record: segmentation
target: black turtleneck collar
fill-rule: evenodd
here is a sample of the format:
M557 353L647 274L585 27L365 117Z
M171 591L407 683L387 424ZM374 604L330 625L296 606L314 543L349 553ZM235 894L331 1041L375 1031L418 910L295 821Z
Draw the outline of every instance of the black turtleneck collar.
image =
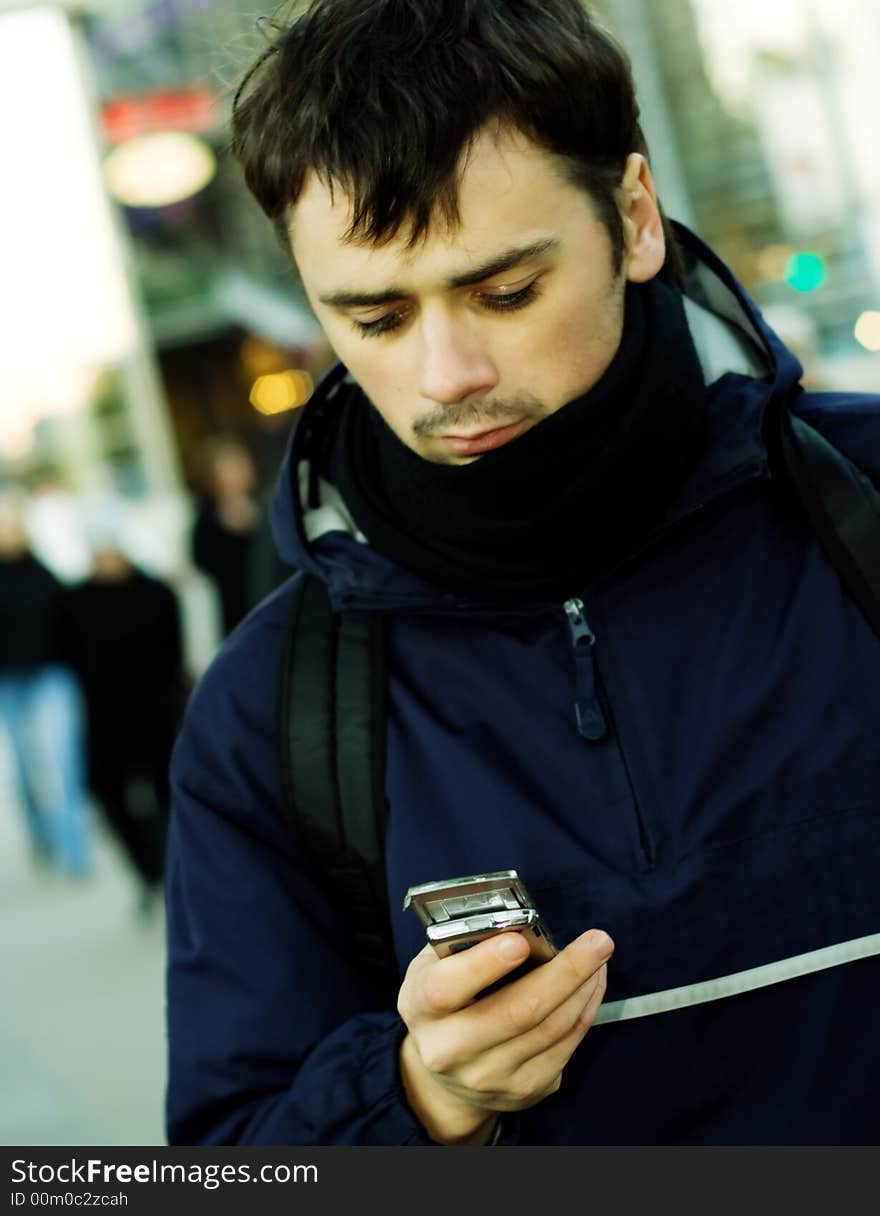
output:
M342 395L327 470L359 527L378 551L441 588L479 599L564 599L578 593L590 577L619 558L654 526L696 459L704 433L706 389L678 290L657 279L642 285L627 284L624 327L620 346L608 369L592 388L502 447L460 466L429 462L401 443L357 386Z

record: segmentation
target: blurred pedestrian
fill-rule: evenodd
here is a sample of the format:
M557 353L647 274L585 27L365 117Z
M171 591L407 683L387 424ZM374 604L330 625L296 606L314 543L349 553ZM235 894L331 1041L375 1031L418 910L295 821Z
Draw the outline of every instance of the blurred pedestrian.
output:
M72 489L62 471L52 465L44 465L27 478L27 494L23 504L25 526L33 553L55 576L62 584L68 585L85 578L89 569L89 551L86 536L83 502L81 496Z
M75 876L88 874L91 858L91 825L83 762L83 719L80 695L74 675L60 660L59 629L64 589L52 573L33 554L23 520L21 501L9 493L0 500L0 728L8 736L16 797L22 810L33 858L38 862L48 862Z
M141 909L152 908L161 890L169 804L168 767L183 693L181 617L176 595L168 585L135 566L116 537L109 533L93 537L91 576L68 592L64 626L65 646L81 682L87 707L88 777L90 787L141 882Z
M201 452L203 494L199 501L191 538L192 560L211 580L219 596L224 634L228 634L260 597L252 583L252 572L261 526L261 512L256 493L256 470L254 461L247 447L234 436L218 436L207 441Z

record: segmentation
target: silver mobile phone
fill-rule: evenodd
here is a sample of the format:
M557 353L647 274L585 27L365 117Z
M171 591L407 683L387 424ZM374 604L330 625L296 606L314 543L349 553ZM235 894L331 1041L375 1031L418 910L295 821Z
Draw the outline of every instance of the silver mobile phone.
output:
M497 933L505 931L520 931L530 945L530 955L523 966L526 970L553 957L556 949L539 913L515 870L501 871L427 883L409 888L404 899L404 909L412 907L425 926L428 940L441 957L464 950Z

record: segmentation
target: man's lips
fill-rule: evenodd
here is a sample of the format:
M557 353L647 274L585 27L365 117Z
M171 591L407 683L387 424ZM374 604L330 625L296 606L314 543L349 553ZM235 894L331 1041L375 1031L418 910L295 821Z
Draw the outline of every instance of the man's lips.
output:
M498 448L511 440L521 433L525 426L526 420L522 419L517 422L503 427L487 429L465 435L445 434L438 437L440 442L454 455L465 456L478 454Z

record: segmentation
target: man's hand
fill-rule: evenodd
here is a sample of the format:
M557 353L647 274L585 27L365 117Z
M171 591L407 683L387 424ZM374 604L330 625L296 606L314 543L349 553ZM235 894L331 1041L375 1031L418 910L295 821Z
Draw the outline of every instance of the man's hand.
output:
M592 1024L605 993L606 963L614 948L611 939L601 930L591 930L575 940L553 959L477 1001L480 991L519 966L528 957L528 944L519 932L506 932L459 953L440 959L429 944L411 961L399 993L398 1010L408 1029L400 1054L401 1073L409 1102L431 1138L441 1143L482 1144L490 1138L498 1112L526 1109L560 1088L563 1069Z

